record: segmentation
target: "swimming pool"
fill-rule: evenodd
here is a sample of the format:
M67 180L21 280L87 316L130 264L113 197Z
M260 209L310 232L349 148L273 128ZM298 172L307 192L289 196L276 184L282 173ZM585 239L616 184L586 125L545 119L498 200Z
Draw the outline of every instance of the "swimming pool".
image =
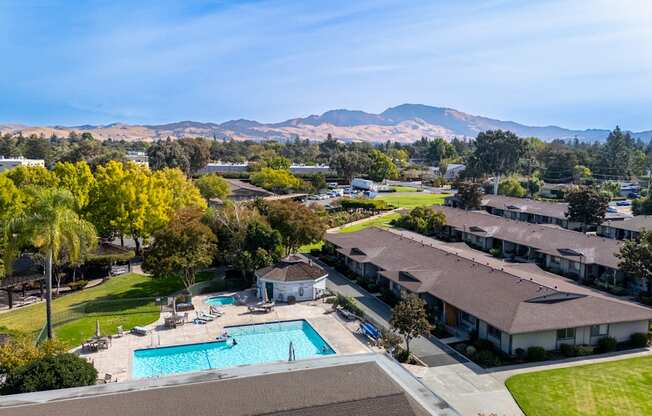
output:
M232 296L216 296L206 299L205 303L209 305L229 305L235 303L236 299Z
M136 378L159 376L212 369L288 360L290 341L294 348L296 359L336 354L328 344L306 320L298 320L264 324L225 327L231 337L237 341L237 345L232 345L232 341L211 342L147 349L135 350L133 357L132 375Z

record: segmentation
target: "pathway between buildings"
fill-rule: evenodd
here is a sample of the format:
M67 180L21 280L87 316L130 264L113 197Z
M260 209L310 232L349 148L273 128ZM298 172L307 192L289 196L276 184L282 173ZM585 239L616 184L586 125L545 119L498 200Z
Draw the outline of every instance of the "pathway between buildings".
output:
M459 354L451 348L437 340L421 337L412 341L411 349L418 358L428 365L429 367L405 366L430 389L450 403L450 405L464 415L480 415L519 416L523 414L505 386L503 381L495 378L490 374L482 374L482 369ZM391 308L361 287L353 283L337 271L312 257L310 257L328 271L327 288L334 292L355 298L368 317L378 325L388 328L391 315Z

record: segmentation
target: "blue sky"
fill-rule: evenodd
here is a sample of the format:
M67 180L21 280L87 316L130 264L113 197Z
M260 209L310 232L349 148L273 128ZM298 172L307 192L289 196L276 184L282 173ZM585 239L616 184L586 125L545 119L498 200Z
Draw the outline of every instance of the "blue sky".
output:
M408 102L450 107L471 113L536 125L554 124L572 128L610 128L617 124L632 130L652 129L652 0L484 1L392 1L388 0L324 1L94 1L0 0L0 122L71 125L122 122L151 124L183 120L220 122L235 118L275 121L341 108L379 112L388 107Z

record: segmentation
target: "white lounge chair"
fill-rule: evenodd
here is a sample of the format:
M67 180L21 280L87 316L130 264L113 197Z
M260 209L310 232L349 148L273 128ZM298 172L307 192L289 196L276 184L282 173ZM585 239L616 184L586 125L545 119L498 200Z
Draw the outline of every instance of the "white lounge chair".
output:
M132 334L141 335L143 336L148 334L150 332L147 329L139 326L134 326L131 330L131 332Z

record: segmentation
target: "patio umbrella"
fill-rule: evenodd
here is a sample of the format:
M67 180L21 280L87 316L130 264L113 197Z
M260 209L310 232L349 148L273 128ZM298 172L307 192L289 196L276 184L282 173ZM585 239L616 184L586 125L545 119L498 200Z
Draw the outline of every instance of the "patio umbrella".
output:
M95 336L99 338L101 336L100 325L99 319L97 320L96 321L96 329Z
M269 302L268 295L266 287L266 285L263 281L262 286L262 299L263 303L267 303Z

